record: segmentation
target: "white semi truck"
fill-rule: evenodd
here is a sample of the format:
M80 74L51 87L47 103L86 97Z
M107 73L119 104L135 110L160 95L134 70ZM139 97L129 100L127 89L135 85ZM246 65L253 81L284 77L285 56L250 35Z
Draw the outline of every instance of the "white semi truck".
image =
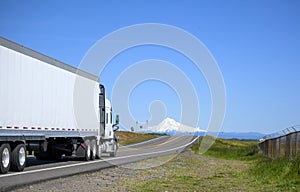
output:
M112 111L110 103L105 97L105 87L99 83L98 77L78 69L25 47L1 37L0 38L0 173L5 174L10 170L19 171L23 171L26 165L27 159L27 153L32 154L38 159L53 159L60 158L64 155L81 157L87 160L93 160L101 157L101 153L107 153L111 156L115 156L118 145L118 140L115 132L118 128L119 118L117 114L114 124L112 118Z

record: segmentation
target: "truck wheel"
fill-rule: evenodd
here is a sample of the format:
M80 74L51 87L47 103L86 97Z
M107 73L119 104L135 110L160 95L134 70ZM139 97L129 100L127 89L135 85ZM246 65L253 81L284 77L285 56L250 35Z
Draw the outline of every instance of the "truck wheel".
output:
M0 166L0 173L4 174L8 172L10 168L11 160L11 150L10 145L5 143L0 146L0 161L1 159Z
M115 157L116 155L116 151L110 153L110 157Z
M117 148L118 147L116 142L113 142L113 150L114 148L113 152L110 153L110 157L115 157L116 156Z
M26 165L26 158L27 160L26 153L26 148L25 144L19 144L13 149L12 154L12 170L17 171L23 171Z
M87 140L85 142L85 155L84 159L87 161L89 161L91 157L91 147L90 142L91 141Z
M91 160L95 160L96 156L96 149L97 151L96 145L96 141L94 140L92 140L91 145L91 158L90 156Z
M97 149L96 154L96 159L100 159L102 154L102 150L101 146L97 145L96 146L96 151Z
M113 148L114 149L113 152L110 153L110 157L115 157L116 156L117 148L117 143L112 144L114 145Z

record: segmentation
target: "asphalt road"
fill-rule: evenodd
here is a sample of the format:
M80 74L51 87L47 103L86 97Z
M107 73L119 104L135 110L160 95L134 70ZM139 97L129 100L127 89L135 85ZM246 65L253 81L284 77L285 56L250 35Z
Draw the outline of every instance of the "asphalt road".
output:
M27 166L23 172L9 172L8 174L0 175L0 191L6 191L23 185L35 183L51 179L73 175L81 173L95 171L114 166L126 165L126 164L154 157L172 154L177 154L190 146L198 138L190 136L177 136L175 137L164 136L136 144L120 147L116 157L107 157L103 156L100 160L88 161L83 161L80 159L67 157L54 161L37 161L34 156L29 156L28 159Z

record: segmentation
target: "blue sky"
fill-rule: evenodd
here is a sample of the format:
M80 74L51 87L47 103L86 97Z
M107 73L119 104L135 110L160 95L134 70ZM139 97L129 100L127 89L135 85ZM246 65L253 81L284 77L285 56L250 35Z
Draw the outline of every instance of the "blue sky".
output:
M84 2L62 1L25 1L5 0L0 2L0 35L25 46L71 65L77 66L91 46L106 35L120 28L135 24L148 23L159 23L171 25L181 28L192 34L204 43L216 60L222 73L225 82L227 97L227 110L223 127L223 131L239 131L243 132L254 131L265 133L271 133L293 125L300 124L300 95L300 1L285 0L259 1L260 0L238 1L175 1L89 1ZM205 129L209 121L211 104L209 89L201 72L195 68L188 59L172 50L156 46L144 46L125 51L111 61L101 76L101 81L106 85L109 98L115 81L122 71L132 64L145 59L158 59L172 62L186 74L192 82L198 84L196 88L200 105L200 126ZM180 116L180 103L174 91L164 84L154 81L147 81L135 88L130 98L130 111L138 121L143 121L150 118L148 106L151 101L159 99L163 101L167 109L167 115L178 120Z

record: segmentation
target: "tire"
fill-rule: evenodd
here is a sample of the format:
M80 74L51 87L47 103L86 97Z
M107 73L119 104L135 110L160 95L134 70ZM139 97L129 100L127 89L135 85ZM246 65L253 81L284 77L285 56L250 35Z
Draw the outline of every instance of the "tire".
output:
M86 140L85 143L85 153L84 160L89 161L91 158L91 145L89 140Z
M26 161L27 157L26 152L26 148L25 144L19 144L13 149L12 154L11 169L15 171L23 171L26 165Z
M110 157L115 157L116 155L116 151L110 153Z
M114 150L114 151L110 153L110 157L115 157L116 156L117 148L117 143L115 142L113 143L114 147L113 146Z
M4 174L8 172L10 168L11 164L11 149L9 144L8 144L5 143L0 146L0 173Z
M97 149L96 145L96 141L94 140L92 140L91 145L91 154L90 158L91 160L95 160L96 158Z
M96 155L96 159L101 159L102 153L102 149L101 145L99 146L100 145L96 145L96 151L97 149Z

